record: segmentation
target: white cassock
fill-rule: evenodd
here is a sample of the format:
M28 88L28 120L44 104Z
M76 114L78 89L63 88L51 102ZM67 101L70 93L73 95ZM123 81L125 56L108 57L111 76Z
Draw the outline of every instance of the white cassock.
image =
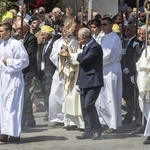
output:
M22 110L24 99L24 81L22 71L22 69L26 68L29 64L28 55L22 43L12 38L11 38L7 41L3 41L0 45L0 105L1 125L1 134L9 135L17 137L21 136L20 135L21 130ZM7 65L6 67L2 60L5 56L7 59Z
M141 110L143 113L147 121L146 127L145 129L144 136L150 136L150 58L149 60L150 56L150 47L148 47L147 52L147 57L145 57L145 49L143 52L139 60L136 64L137 72L138 72L137 79L137 83L139 91L139 103Z
M98 43L101 45L101 40L104 35L104 33L105 32L101 31L100 32L97 36L93 35L93 37L96 41Z
M122 49L121 42L119 37L116 33L112 32L111 33L104 35L101 40L101 44L103 51L103 71L104 83L104 87L101 88L101 91L97 100L96 105L97 110L100 118L101 116L105 122L108 126L110 128L116 129L120 126L122 125L121 111L122 91L122 73L120 61L121 61L122 53Z
M64 80L63 76L59 77L59 67L58 54L60 51L62 44L66 42L65 41L61 36L61 38L54 42L52 51L50 55L50 59L56 67L56 69L53 76L52 81L51 89L49 97L49 121L52 122L56 122L63 123L64 121L64 114L62 112L62 106L64 95Z

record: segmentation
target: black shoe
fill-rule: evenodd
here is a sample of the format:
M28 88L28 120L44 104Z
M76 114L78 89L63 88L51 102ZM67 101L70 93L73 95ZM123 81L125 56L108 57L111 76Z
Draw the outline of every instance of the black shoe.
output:
M105 132L104 130L104 134L118 133L117 132L117 130L112 128L108 128Z
M123 121L122 120L122 124L127 124L132 123L132 118L130 117L125 117Z
M144 144L147 145L145 144L150 144L150 136L148 136L148 138L142 143Z
M0 134L0 141L6 143L7 143L8 137L8 135Z
M137 127L136 130L135 130L130 133L134 135L139 134L143 134L145 129L144 127Z
M34 121L32 122L28 122L24 125L27 127L35 127L36 126L36 122Z
M9 142L12 143L16 143L21 141L20 137L16 137L10 136L8 139Z
M82 136L76 136L77 139L92 139L93 137L93 136L92 132L88 132L90 133L83 133Z
M92 140L96 140L100 139L101 133L102 132L94 132L92 139Z

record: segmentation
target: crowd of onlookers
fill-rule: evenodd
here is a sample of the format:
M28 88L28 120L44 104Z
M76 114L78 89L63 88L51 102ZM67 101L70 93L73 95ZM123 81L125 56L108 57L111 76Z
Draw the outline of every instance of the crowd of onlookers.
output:
M26 4L18 5L18 12L14 9L8 10L4 8L5 10L0 27L1 48L8 48L8 43L4 41L9 41L12 37L23 44L15 49L19 49L23 45L28 55L29 65L20 67L23 73L24 91L24 102L19 104L23 107L17 108L18 117L17 114L13 120L17 120L11 124L12 131L6 133L4 116L7 115L7 121L11 119L8 116L13 118L11 110L8 114L2 113L0 141L5 142L10 141L20 141L20 135L21 129L17 129L13 127L13 123L19 128L32 127L36 127L36 122L34 118L32 105L35 104L37 111L43 107L36 96L35 90L38 83L40 86L44 102L45 112L44 121L49 121L49 126L62 125L68 130L76 128L87 129L86 119L88 120L84 115L85 111L80 103L80 96L87 91L78 86L78 76L80 75L79 66L81 65L80 71L84 65L88 64L88 58L85 64L79 58L75 59L77 56L84 52L85 46L89 46L90 41L93 39L101 46L103 53L103 76L104 84L99 85L97 80L94 80L95 85L101 87L99 95L94 102L95 106L89 104L89 107L96 107L100 124L107 125L108 129L103 133L117 133L117 129L123 124L132 123L134 120L137 124L137 128L131 134L145 133L143 134L148 137L143 144L150 144L149 125L150 108L148 107L149 101L145 104L145 100L148 96L149 88L144 83L143 89L141 89L141 82L139 82L140 68L148 74L149 70L148 66L142 66L143 58L141 61L141 57L145 52L146 59L149 54L147 50L149 46L149 30L150 20L146 26L146 20L147 10L143 7L139 8L137 13L137 8L131 8L121 0L119 12L114 15L110 14L104 14L103 16L97 11L92 10L92 19L88 21L88 7L84 8L83 12L80 11L74 15L73 7L67 6L64 13L59 7L54 7L50 13L46 12L45 8L41 7L34 9L32 15L27 14L27 9ZM9 63L9 56L4 56L5 52L1 52L0 57L3 63L0 64L0 74L14 74L16 70ZM79 139L89 138L98 139L102 131L98 130L94 136L90 133L82 135ZM16 54L19 52L13 51L12 57L18 59L17 55L21 57L26 54ZM121 113L123 108L127 112L122 120ZM96 74L93 69L86 75ZM1 105L0 108L7 108L7 104ZM13 101L9 107L16 107ZM8 94L14 93L13 87ZM147 108L146 114L142 108ZM13 65L19 66L16 61ZM122 106L122 102L125 102L125 107ZM7 32L8 38L3 34ZM13 45L13 41L11 41L9 46ZM15 88L18 83L13 83ZM11 67L15 70L12 73ZM144 104L140 104L142 99ZM90 108L85 108L88 112ZM88 42L81 41L86 39ZM5 69L10 71L11 72L4 71ZM5 89L9 89L9 85ZM90 60L92 65L93 60ZM95 56L94 53L91 58ZM142 113L144 113L145 120ZM11 34L7 31L10 30ZM5 96L1 97L5 99ZM18 130L16 132L12 130ZM89 64L87 68L91 65ZM143 97L143 92L145 92ZM141 106L146 105L145 107Z

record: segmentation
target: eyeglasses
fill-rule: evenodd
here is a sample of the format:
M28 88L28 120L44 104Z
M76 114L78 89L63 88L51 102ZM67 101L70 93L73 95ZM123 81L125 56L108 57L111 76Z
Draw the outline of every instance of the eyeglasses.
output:
M100 25L102 26L106 26L111 23L104 23Z
M144 17L146 16L139 16L143 18Z

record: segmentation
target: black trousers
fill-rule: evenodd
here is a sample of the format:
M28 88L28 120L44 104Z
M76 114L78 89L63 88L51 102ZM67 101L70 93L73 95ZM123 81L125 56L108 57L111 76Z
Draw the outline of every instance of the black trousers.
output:
M47 115L48 115L49 109L49 97L51 89L52 81L53 73L49 73L48 75L43 75L41 82L42 92L44 99L44 104Z
M24 127L26 123L30 123L28 124L32 123L31 124L35 122L34 116L33 115L33 111L31 99L31 94L29 90L31 85L31 83L33 79L33 77L25 77L24 80L24 103L23 107L22 122L22 127Z
M90 87L92 88L87 88L81 89L81 95L80 93L81 100L81 104L83 117L85 124L85 132L92 132L93 130L93 129L98 132L99 131L101 130L101 124L100 124L96 108L95 107L95 103L97 99L101 89L101 87Z
M127 108L127 112L126 117L132 118L133 117L134 105L135 91L134 92L135 88L134 90L134 85L131 81L130 79L130 75L126 74L128 75L123 75L123 97L126 102Z

